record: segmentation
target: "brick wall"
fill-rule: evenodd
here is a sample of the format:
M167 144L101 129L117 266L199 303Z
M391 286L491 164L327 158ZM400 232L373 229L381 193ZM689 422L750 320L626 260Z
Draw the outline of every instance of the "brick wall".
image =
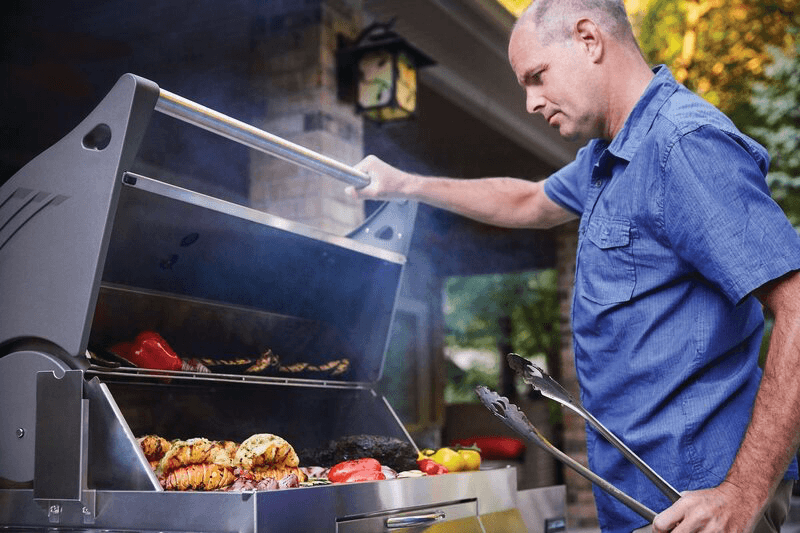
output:
M561 350L562 377L560 382L575 398L579 397L578 385L574 362L570 311L572 301L575 265L575 256L577 248L577 223L570 223L557 231L557 261L560 307L560 322L562 341ZM567 489L567 515L569 528L590 528L597 527L597 516L590 482L570 469L565 467L565 482ZM563 451L582 464L587 465L587 452L585 438L585 422L580 416L567 409L563 409L564 419L564 447Z
M354 114L352 105L337 101L335 54L338 33L353 37L361 30L361 0L311 1L300 3L284 2L273 5L261 31L253 39L253 56L251 77L265 95L266 108L263 121L256 125L264 130L323 155L350 165L357 163L363 156L363 129L361 117ZM250 179L250 200L253 207L336 234L344 234L358 225L363 219L363 209L360 201L352 200L344 194L345 183L264 154L256 153L251 160Z

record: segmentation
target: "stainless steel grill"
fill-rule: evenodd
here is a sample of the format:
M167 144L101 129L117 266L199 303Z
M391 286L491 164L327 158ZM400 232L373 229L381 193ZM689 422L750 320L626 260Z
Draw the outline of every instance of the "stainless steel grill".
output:
M338 236L129 172L152 113L156 110L357 186L365 186L369 178L351 168L159 89L153 82L127 74L77 128L13 176L0 191L0 529L204 531L374 531L429 527L455 531L525 531L517 505L516 476L513 468L395 480L296 488L276 491L216 492L163 490L135 438L152 433L171 438L205 437L240 441L253 433L275 433L301 450L349 435L368 434L413 441L386 401L371 388L380 376L416 211L414 202L388 202L350 235ZM210 359L251 357L270 348L288 363L348 359L349 372L336 377L299 374L172 371L107 366L87 356L146 329L163 333L178 354Z

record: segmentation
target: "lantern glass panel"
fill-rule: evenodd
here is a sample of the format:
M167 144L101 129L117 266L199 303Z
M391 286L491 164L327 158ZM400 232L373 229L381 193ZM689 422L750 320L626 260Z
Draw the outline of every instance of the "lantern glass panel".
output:
M359 61L358 103L363 108L370 108L389 104L392 99L392 91L394 84L393 76L394 72L392 64L392 54L387 51L380 50L366 53Z
M413 113L416 108L416 102L417 84L416 71L412 60L407 54L400 52L397 57L398 77L396 85L396 100L399 106L406 110L408 114Z

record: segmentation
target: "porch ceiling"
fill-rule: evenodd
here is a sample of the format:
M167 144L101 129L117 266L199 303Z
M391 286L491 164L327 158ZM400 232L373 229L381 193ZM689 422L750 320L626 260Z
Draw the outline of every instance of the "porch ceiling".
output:
M514 76L507 59L507 41L515 18L493 0L365 0L364 8L375 20L384 21L397 17L394 29L410 42L436 61L436 65L423 69L420 73L421 81L495 129L507 133L508 137L547 163L559 167L571 161L579 146L563 140L554 129L550 128L542 117L529 115L525 109L524 95Z

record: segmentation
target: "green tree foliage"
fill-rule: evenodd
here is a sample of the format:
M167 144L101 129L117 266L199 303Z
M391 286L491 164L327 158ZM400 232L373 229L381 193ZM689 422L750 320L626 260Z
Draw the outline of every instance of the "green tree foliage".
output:
M800 7L796 0L650 0L643 11L633 16L643 53L652 64L664 63L670 67L678 80L729 115L739 124L748 120L751 89L755 83L769 81L766 67L772 60L771 48L776 48L786 53L794 49L797 35L792 29L800 26Z
M446 296L445 323L447 328L446 343L449 347L458 347L491 350L497 354L498 364L491 369L477 367L465 370L448 361L448 401L475 401L474 387L479 384L495 387L500 385L503 371L507 366L504 357L506 351L511 350L527 357L544 357L551 369L558 367L558 351L560 343L559 325L559 308L555 270L546 271L450 278L445 285Z
M754 122L748 129L748 133L764 144L772 158L768 179L774 198L786 212L795 227L800 229L800 39L797 39L794 50L787 54L776 48L771 49L774 59L765 69L768 82L761 82L754 85L751 103L754 113Z

